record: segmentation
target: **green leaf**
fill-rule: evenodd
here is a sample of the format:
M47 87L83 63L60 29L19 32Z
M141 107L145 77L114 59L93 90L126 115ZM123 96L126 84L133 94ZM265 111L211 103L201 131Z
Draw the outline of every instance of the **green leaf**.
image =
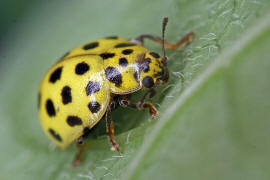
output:
M159 1L150 0L122 1L106 0L108 1L48 1L33 5L31 9L14 24L9 23L8 34L1 39L0 94L0 135L1 139L0 168L1 179L208 179L269 179L270 145L269 137L270 82L270 56L269 52L270 42L270 4L267 0L226 0L216 1L212 0L192 1L179 0ZM175 41L190 31L196 32L196 37L190 45L175 51L167 51L171 73L171 81L169 85L158 88L158 94L153 101L160 111L160 117L152 121L147 112L119 108L113 114L116 132L116 138L121 148L121 154L111 152L104 131L105 127L102 119L87 141L87 148L83 162L75 171L70 167L76 151L75 144L62 151L53 148L39 125L36 98L39 81L50 66L70 48L100 37L118 34L129 39L143 33L160 34L162 17L169 16L169 22L166 34L168 40ZM160 52L160 47L148 41L145 46ZM143 94L138 92L133 98L134 101Z

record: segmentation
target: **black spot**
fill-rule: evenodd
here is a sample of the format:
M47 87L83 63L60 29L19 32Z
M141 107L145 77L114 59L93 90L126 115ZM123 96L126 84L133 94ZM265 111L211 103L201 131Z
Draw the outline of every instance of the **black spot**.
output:
M110 37L106 37L105 39L118 39L118 36L108 36Z
M107 67L105 71L106 77L107 79L115 84L115 86L119 87L121 85L122 81L121 73L115 68L113 67L108 66L110 67Z
M132 49L126 49L122 51L122 54L127 55L131 54L133 51Z
M73 127L73 126L78 125L82 125L82 121L79 117L75 116L68 116L66 121L68 124L69 125Z
M136 44L134 43L122 43L115 45L115 48L121 48L125 47L136 46Z
M69 51L65 53L59 60L63 59L71 53Z
M140 71L146 72L145 73L149 71L149 64L151 63L151 59L149 58L144 59L143 61L139 66Z
M40 91L38 94L38 110L40 107L41 95Z
M119 65L123 67L126 67L128 64L128 62L126 58L120 58L119 61Z
M62 99L63 104L67 104L72 102L71 89L69 86L65 86L65 88L64 86L61 93Z
M146 76L145 78L144 76L142 83L143 81L143 85L147 88L152 88L154 86L154 82L152 77L148 76Z
M89 65L84 62L80 62L82 63L77 64L75 69L75 73L79 75L81 75L88 71L90 69Z
M135 71L133 75L137 83L138 81L139 83L139 78L138 71Z
M46 109L49 116L51 117L56 115L55 109L53 103L51 99L47 99L46 104Z
M49 128L49 132L57 141L62 142L62 139L60 135L53 130L54 129Z
M99 91L100 90L100 86L98 82L89 81L86 87L86 94L89 95L93 94L94 93Z
M154 52L150 52L149 54L155 58L160 58L160 55Z
M62 68L63 67L60 67L56 69L51 75L49 79L50 82L53 83L54 83L61 78Z
M106 59L114 57L116 55L113 53L103 53L99 55L104 59Z
M98 102L94 101L93 101L89 103L88 106L89 110L93 113L97 113L100 109L100 104Z
M91 43L84 45L83 48L85 50L93 49L97 47L98 47L99 43L97 42L91 42Z

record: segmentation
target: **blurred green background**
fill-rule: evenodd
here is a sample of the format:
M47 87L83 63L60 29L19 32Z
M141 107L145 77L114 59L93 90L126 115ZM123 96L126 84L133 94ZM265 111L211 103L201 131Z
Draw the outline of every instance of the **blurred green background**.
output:
M154 0L145 1L141 0L110 0L52 1L12 0L1 2L0 13L0 136L1 140L0 151L0 179L166 179L269 179L269 156L270 144L269 140L270 76L269 48L270 44L270 2L266 0ZM121 148L121 153L111 152L104 131L104 121L100 122L87 141L87 148L83 162L75 171L71 167L71 163L77 150L74 144L62 151L55 149L41 129L37 113L37 90L41 79L52 64L68 50L89 41L112 35L119 35L129 39L144 33L161 34L161 24L163 16L169 16L169 22L166 35L167 41L176 41L192 30L197 35L190 45L174 51L167 51L171 73L170 85L158 87L158 94L152 101L161 113L158 119L152 121L147 112L119 108L113 114L116 132L116 138ZM148 41L146 45L149 49L160 52L160 47ZM142 91L131 97L135 100L142 95Z
M1 2L0 22L1 26L0 33L0 41L2 45L4 37L7 36L8 33L11 28L12 30L12 26L16 25L23 17L27 12L29 10L35 5L36 1L32 0L19 1L17 0L11 0L7 1L7 0ZM3 58L0 59L3 60Z

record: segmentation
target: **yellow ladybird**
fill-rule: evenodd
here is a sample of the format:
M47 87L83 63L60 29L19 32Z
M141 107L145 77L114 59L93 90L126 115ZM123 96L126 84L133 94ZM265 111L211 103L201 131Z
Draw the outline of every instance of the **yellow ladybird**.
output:
M64 148L76 140L81 144L87 132L93 127L106 115L106 129L109 136L109 140L112 150L120 151L118 146L114 139L113 122L111 118L111 111L115 105L139 109L147 109L154 118L157 114L157 110L151 103L144 100L148 95L151 98L154 94L154 89L157 85L167 83L169 78L169 73L164 48L174 49L191 41L192 32L188 34L177 43L172 43L164 42L164 32L168 19L164 17L162 32L162 38L147 34L142 35L132 40L127 40L117 36L109 37L97 40L75 48L66 53L46 74L41 83L39 91L39 113L42 126L45 132L58 147ZM150 51L143 46L144 39L149 39L163 46L163 53L162 58L158 53ZM139 102L132 104L128 99L126 95L137 91L143 88L149 89ZM79 154L75 161L79 163Z

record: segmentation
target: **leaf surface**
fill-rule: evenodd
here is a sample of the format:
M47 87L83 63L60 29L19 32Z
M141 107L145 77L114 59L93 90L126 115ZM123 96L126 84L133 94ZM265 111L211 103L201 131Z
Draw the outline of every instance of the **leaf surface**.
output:
M270 15L268 14L270 3L266 0L226 0L216 1L212 0L192 1L181 0L119 1L102 1L48 1L34 4L14 23L9 23L7 34L1 39L0 94L0 136L1 140L0 167L1 179L146 179L269 179L269 123L270 59L268 50L270 46ZM194 31L197 35L191 44L175 51L167 51L171 73L170 85L158 87L158 95L152 100L160 112L160 118L152 120L147 112L119 108L113 114L116 132L116 138L122 150L121 154L111 152L104 131L104 121L100 122L87 141L87 149L82 165L74 170L70 166L76 152L75 144L62 151L53 148L40 126L37 114L37 91L41 78L55 61L71 48L92 40L111 35L120 35L126 38L132 38L144 33L160 34L162 17L169 16L169 21L166 36L169 41L176 41L190 31ZM160 53L160 47L148 41L145 46ZM143 93L134 94L133 100L138 99Z

